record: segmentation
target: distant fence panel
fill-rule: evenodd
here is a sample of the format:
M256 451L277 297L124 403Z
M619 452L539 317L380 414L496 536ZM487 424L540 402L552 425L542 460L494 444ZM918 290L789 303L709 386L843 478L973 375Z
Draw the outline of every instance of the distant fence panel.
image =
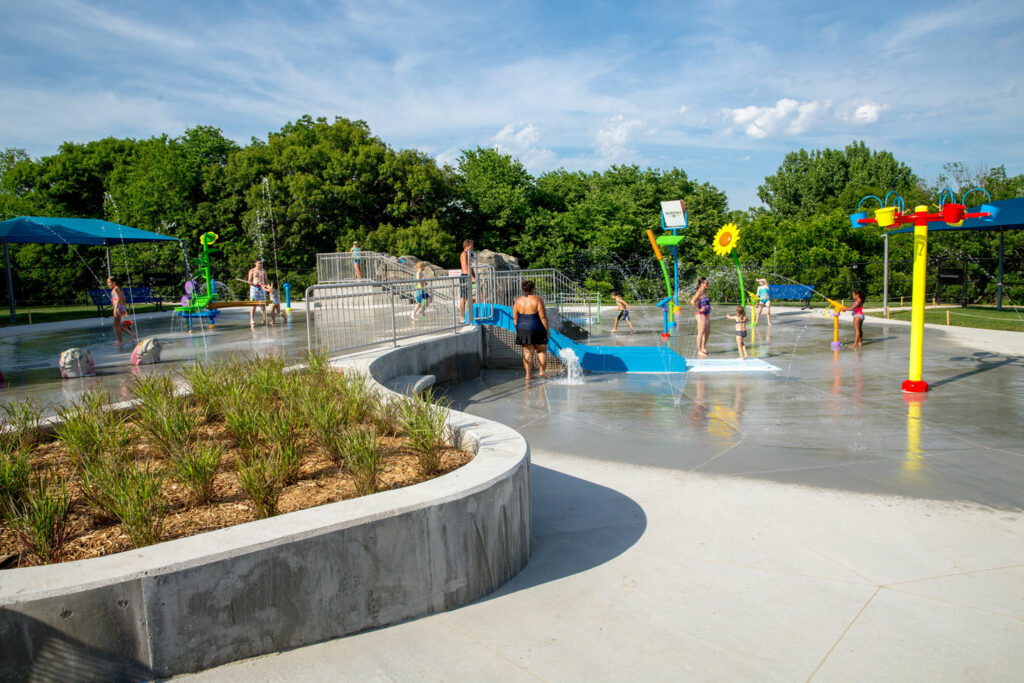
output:
M385 282L356 282L310 286L306 291L307 313L307 343L309 349L336 352L384 343L395 343L399 340L454 329L462 323L458 308L459 278L431 278L418 281L408 280ZM411 315L418 310L417 296L429 296L430 303L422 314L415 318Z

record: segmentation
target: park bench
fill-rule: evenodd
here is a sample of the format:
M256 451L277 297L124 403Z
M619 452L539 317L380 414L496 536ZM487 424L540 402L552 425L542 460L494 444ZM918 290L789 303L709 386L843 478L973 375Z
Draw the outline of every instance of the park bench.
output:
M772 300L798 300L804 302L804 308L810 307L810 302L815 292L815 286L801 285L769 285L769 295Z
M126 287L122 288L125 295L126 301L129 305L143 303L156 303L158 311L162 311L164 298L154 294L151 287L147 286L140 286L138 287ZM109 289L89 289L88 292L93 304L97 306L98 312L98 316L104 316L104 308L112 306Z

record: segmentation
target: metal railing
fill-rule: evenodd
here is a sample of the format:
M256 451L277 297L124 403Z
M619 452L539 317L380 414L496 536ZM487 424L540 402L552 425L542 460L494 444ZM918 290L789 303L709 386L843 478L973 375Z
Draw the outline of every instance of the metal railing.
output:
M461 283L459 278L444 277L416 280L411 279L385 282L355 282L314 285L306 289L307 343L309 350L322 350L330 353L384 343L396 344L399 340L458 328L463 323L458 307ZM420 316L413 317L422 307L417 302L418 295L429 295L429 304Z
M414 267L386 254L372 251L360 251L362 252L321 253L317 254L317 276L318 284L335 284L362 280L387 281L412 279L416 273ZM357 274L357 264L360 268Z
M496 271L492 266L475 264L476 286L469 286L458 277L378 279L317 284L306 289L308 348L336 352L385 343L397 344L399 340L433 333L453 330L464 323L459 307L463 297L477 303L511 306L522 293L522 281L534 280L539 295L546 301L550 328L576 339L588 338L594 323L599 321L600 303L598 295L584 291L558 271L551 269ZM519 359L519 350L514 344L514 332L488 329L488 355L496 359ZM368 261L364 257L363 264L375 263L374 275L396 277L400 271L383 271L384 264L393 265L397 261L392 258L379 258ZM412 316L418 310L417 293L430 294L430 303L422 315ZM346 256L318 261L318 272L322 263L333 263L334 273L341 272L335 265L351 259L348 253L329 257ZM478 309L482 317L490 316L489 306Z
M549 311L549 318L557 318L551 325L559 330L564 320L590 334L594 322L600 323L600 299L599 294L588 292L577 285L561 272L554 269L533 269L497 272L493 270L478 273L478 287L482 301L501 305L512 306L517 298L522 295L522 282L530 279L535 283L537 293L545 302Z

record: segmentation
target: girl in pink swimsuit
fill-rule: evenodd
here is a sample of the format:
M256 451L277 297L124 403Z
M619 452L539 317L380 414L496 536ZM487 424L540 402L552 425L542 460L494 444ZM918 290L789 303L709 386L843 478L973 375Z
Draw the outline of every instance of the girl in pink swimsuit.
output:
M862 347L862 329L864 318L863 306L866 297L864 292L860 290L853 291L853 302L851 308L855 333L855 339L851 346L857 348Z

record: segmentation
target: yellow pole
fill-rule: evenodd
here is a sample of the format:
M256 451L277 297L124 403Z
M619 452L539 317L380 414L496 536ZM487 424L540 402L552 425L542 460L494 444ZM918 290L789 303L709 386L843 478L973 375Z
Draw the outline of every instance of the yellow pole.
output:
M923 452L921 446L922 422L922 409L921 402L925 397L908 398L907 427L907 436L906 457L903 467L905 472L911 473L919 471L923 465Z
M838 312L835 312L834 318L833 331L833 342L838 343L839 339L838 340L839 319Z
M914 228L914 259L912 285L912 304L909 376L902 386L902 390L913 393L927 392L928 384L922 380L924 319L926 303L926 278L928 226L926 221L918 221Z
M951 311L947 310L947 317L946 315L947 321L947 326L950 326L950 312Z

